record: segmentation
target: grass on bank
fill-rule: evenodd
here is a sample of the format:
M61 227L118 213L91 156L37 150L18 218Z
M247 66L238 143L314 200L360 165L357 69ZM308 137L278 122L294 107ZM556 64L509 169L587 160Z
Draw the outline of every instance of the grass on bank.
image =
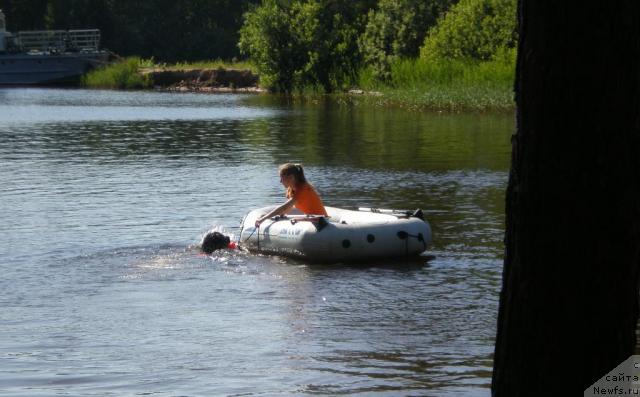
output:
M217 60L205 60L190 62L180 62L172 64L166 64L166 63L155 65L156 68L161 68L167 70L178 70L201 69L226 69L249 70L254 73L258 73L255 67L251 62L231 60L233 61L224 61L219 59Z
M86 74L82 79L81 84L86 87L93 88L126 89L142 89L152 87L152 82L149 77L139 73L140 68L152 66L152 62L138 57L130 57L114 63L102 68L94 70Z
M324 94L321 87L315 86L296 87L291 96L294 101L315 102L334 99L343 104L361 104L387 107L400 107L415 110L458 112L459 111L512 111L515 106L513 89L516 55L515 50L508 50L500 53L490 61L440 59L428 61L422 58L397 60L391 66L391 80L384 82L375 79L372 68L365 68L360 70L356 87L362 94L353 94L354 90L339 91L329 95Z
M153 87L153 81L149 75L141 72L143 70L157 69L162 70L218 69L237 69L250 70L255 73L255 68L250 62L227 62L219 60L188 62L183 62L172 64L156 64L153 59L145 59L138 57L128 57L102 68L91 71L82 78L81 84L86 87L91 88L124 89L145 89Z
M374 80L371 69L365 69L360 73L359 84L360 88L366 91L382 92L382 96L370 100L414 108L424 108L453 111L462 110L511 110L514 106L513 84L515 75L515 50L499 54L491 61L456 60L446 59L428 61L422 58L399 60L392 64L390 82L381 82Z

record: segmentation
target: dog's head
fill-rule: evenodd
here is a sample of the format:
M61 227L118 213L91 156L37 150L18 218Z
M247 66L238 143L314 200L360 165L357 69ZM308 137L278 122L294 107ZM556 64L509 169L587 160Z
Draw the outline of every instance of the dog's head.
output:
M203 238L201 244L201 250L205 253L209 254L219 249L227 248L230 242L230 238L219 232L214 231L206 234Z

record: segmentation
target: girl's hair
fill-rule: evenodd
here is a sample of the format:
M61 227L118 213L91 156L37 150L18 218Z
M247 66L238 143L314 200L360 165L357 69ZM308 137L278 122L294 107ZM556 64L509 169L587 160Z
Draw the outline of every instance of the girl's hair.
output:
M306 183L306 177L305 179L303 168L301 164L285 163L287 164L282 164L279 168L279 172L280 176L294 175L295 180L297 185L301 184Z

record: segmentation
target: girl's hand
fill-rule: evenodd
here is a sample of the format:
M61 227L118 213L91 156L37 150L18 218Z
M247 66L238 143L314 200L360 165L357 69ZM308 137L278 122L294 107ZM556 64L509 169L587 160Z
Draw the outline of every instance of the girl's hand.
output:
M258 228L260 227L260 225L264 220L261 218L255 221L255 227Z

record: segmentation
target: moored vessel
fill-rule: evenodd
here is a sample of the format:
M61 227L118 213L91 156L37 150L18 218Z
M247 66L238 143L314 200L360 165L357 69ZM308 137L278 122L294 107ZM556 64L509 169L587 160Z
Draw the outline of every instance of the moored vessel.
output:
M6 21L4 15L0 9L0 85L34 85L67 84L78 82L81 76L91 70L106 64L109 58L109 52L99 49L100 37L99 29L68 30L20 31L14 34L6 30Z

